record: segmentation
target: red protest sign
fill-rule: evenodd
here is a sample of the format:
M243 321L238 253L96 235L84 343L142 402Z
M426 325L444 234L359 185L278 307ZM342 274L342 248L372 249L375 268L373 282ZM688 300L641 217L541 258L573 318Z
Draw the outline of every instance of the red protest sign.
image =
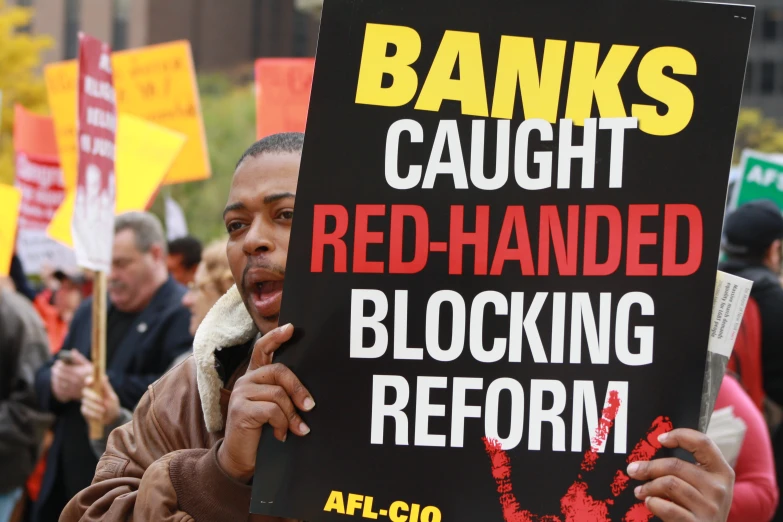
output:
M16 104L14 116L14 142L16 170L14 185L23 193L18 219L18 232L16 244L16 252L20 258L27 274L38 274L44 265L61 268L67 268L75 265L75 259L70 249L47 237L46 229L65 196L62 174L59 163L52 118L31 113L21 106Z
M258 139L280 132L304 132L306 122L314 68L314 58L263 58L257 60L255 65L256 91L257 135Z
M74 245L78 262L81 266L94 270L107 272L110 266L115 200L115 171L116 102L111 65L111 49L107 44L82 33L79 38L78 131L78 167L77 192L72 224Z
M53 121L51 117L39 115L29 111L17 103L14 108L14 119L13 140L15 152L24 154L38 161L50 163L59 163L59 159Z

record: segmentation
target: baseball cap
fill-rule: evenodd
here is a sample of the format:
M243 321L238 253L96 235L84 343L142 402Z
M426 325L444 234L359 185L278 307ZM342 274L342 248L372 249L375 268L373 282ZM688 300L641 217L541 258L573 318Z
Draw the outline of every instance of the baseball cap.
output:
M729 215L724 227L722 248L729 254L742 255L759 255L764 253L775 240L783 238L783 216L779 207L770 200L756 200L743 204Z
M83 284L86 278L83 273L76 269L68 269L62 268L54 271L52 275L56 279L61 282L65 280L68 280L76 284Z

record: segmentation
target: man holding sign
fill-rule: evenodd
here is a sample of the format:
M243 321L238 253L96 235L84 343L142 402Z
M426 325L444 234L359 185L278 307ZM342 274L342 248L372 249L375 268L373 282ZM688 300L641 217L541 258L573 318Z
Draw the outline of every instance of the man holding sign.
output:
M148 386L162 375L177 357L191 348L193 339L189 332L190 312L180 304L186 290L169 276L166 266L166 241L160 221L153 214L133 212L116 216L112 255L112 268L108 276L108 303L106 335L106 379L124 408L133 410ZM38 371L35 382L37 397L42 409L56 414L55 437L48 455L47 465L34 521L48 522L57 518L68 500L91 482L97 462L88 438L87 426L79 408L86 379L94 374L94 364L91 360L93 336L92 300L88 300L76 311L60 354ZM104 426L113 425L115 418L105 417L100 425L101 438L105 437ZM105 396L104 385L95 390Z
M109 440L107 450L96 469L94 483L70 501L60 520L64 522L87 521L168 520L184 516L211 521L276 520L272 517L248 515L258 441L265 425L282 441L291 434L303 438L311 431L298 412L314 411L315 400L290 369L272 362L275 351L295 334L293 325L278 326L302 143L302 135L271 135L250 148L241 160L234 175L224 219L229 236L228 257L237 285L208 313L195 337L194 356L152 385L134 413L133 422L114 431ZM672 448L680 447L692 453L700 466L672 458L638 462L637 467L628 470L633 479L644 481L636 494L656 516L667 522L725 522L731 502L733 472L711 440L694 430L678 429L650 444ZM496 513L494 505L487 508L488 515ZM519 483L517 487L524 491L527 484Z
M252 488L251 510L255 515L338 522L348 517L408 522L555 522L620 520L723 521L730 503L733 473L713 443L695 431L699 414L726 188L713 173L728 172L754 11L752 7L691 2L580 2L576 0L460 2L449 0L333 0L325 3L301 168L292 136L277 136L251 148L236 169L224 217L229 237L228 255L238 289L220 301L198 331L194 349L199 400L194 399L193 370L184 365L156 384L138 411L132 428L115 431L94 485L72 503L69 520L89 504L141 518L243 519ZM675 458L674 447L692 453L697 465ZM288 244L295 196L299 216ZM118 492L130 485L139 489L135 500ZM186 432L167 429L190 418ZM280 308L285 275L285 307Z

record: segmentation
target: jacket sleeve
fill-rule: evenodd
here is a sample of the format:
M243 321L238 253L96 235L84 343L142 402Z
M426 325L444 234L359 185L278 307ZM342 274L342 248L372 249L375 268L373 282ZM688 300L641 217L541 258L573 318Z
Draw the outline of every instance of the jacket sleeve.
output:
M130 409L134 408L148 387L170 368L173 361L181 354L191 349L193 339L189 333L190 312L180 305L168 311L167 316L163 320L162 334L156 341L158 350L161 354L157 373L143 374L136 374L108 371L107 374L114 389L123 407Z
M52 419L38 410L34 387L34 378L36 371L46 360L48 352L44 330L34 331L35 325L21 323L13 334L13 338L2 340L9 343L9 348L18 350L15 378L10 396L5 400L0 401L0 462L15 462L20 455L30 451L36 454L45 430Z
M48 411L56 414L61 411L64 405L55 398L51 391L51 369L54 362L54 358L41 367L36 374L35 381L35 390L40 408L45 411Z
M62 513L59 522L126 521L142 521L153 520L165 522L192 521L235 521L248 519L251 489L248 485L237 483L226 475L219 467L216 456L221 441L209 447L192 447L199 445L185 434L192 428L176 429L184 423L200 422L200 417L188 418L181 413L188 407L184 402L195 401L195 379L191 379L192 386L174 384L166 390L189 388L188 392L179 395L179 405L169 393L162 399L166 407L156 408L156 385L145 394L134 413L132 422L117 429L110 436L106 452L98 464L92 485L73 498ZM178 371L194 371L193 366L181 365L163 378L177 379Z
M764 298L764 307L760 305L761 321L762 367L762 375L763 387L766 395L780 406L783 406L783 378L780 377L783 370L783 351L781 351L781 342L783 342L783 321L780 321L780 315L783 311L783 289L777 287L773 290L768 291Z
M64 404L58 401L51 392L51 369L57 359L51 358L48 362L43 365L38 371L35 378L35 390L38 400L39 405L42 410L51 412L56 414L62 411ZM91 312L91 298L81 305L74 316L66 336L62 345L62 350L69 350L74 346L75 338L78 332L89 327L89 323L86 320Z
M732 502L728 522L767 521L772 519L778 503L778 494L771 441L764 419L749 397L737 382L730 377L726 377L720 389L716 409L733 405L734 413L745 422L747 429L734 470L736 475Z

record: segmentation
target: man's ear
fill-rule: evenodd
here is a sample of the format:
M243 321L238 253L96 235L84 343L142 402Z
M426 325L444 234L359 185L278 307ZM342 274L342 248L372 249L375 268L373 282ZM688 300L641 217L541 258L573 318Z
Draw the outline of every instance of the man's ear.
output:
M781 262L782 253L781 252L781 246L783 246L783 241L776 239L771 244L765 252L763 260L764 265L771 267L777 264Z
M158 244L153 244L150 248L149 252L155 262L161 262L165 263L165 258L162 246Z

